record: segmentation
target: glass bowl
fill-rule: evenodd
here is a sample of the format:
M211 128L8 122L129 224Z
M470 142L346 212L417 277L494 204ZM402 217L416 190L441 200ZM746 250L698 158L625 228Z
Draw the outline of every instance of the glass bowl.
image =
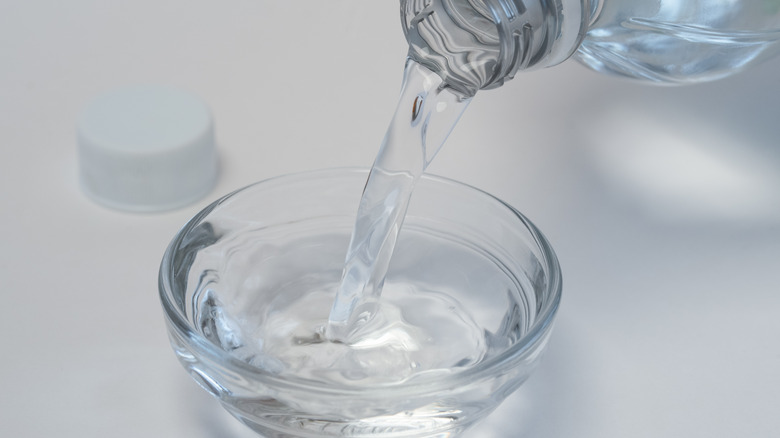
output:
M276 177L233 192L200 211L176 235L164 254L159 275L159 289L170 340L178 359L194 379L240 421L265 437L455 437L491 412L527 378L537 364L548 339L561 296L561 276L557 259L547 240L531 222L511 206L482 191L448 179L426 175L418 182L392 259L380 301L379 324L368 335L348 343L327 341L322 335L341 275L345 255L367 171L350 169L333 169Z

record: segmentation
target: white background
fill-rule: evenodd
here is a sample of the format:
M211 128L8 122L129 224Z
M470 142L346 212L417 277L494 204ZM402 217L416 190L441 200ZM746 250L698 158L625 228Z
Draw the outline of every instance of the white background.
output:
M250 437L189 379L168 347L156 286L157 267L167 242L188 218L216 197L249 183L279 174L325 167L370 165L391 115L400 83L405 50L396 1L146 0L35 0L0 2L0 282L0 437ZM679 88L647 86L599 75L571 61L554 68L521 75L503 89L480 93L429 170L488 190L526 213L546 234L559 254L564 274L564 299L548 353L538 373L468 438L569 437L768 437L780 434L780 246L780 61L776 60L722 82ZM209 103L215 116L222 171L217 187L202 201L179 210L158 214L126 214L93 204L78 190L74 121L86 102L102 92L134 83L162 83L193 91Z

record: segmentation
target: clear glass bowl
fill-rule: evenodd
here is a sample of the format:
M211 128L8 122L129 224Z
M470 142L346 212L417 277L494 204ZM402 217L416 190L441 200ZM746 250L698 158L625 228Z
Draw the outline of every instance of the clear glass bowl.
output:
M246 187L218 200L193 217L175 237L163 257L159 278L159 289L172 347L185 369L235 417L267 438L301 437L454 437L487 415L529 376L546 344L561 296L561 276L555 253L538 229L515 209L487 193L451 180L426 175L418 183L391 263L381 300L384 322L373 336L350 345L325 341L321 336L338 283L367 171L335 169L277 177Z

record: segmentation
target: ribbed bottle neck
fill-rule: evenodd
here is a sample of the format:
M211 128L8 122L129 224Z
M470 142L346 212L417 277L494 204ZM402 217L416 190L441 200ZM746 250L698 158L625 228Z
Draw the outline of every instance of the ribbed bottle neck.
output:
M478 90L498 87L513 77L517 71L535 69L555 65L567 59L575 52L585 34L592 11L591 3L599 0L401 0L401 15L405 34L410 45L409 56L442 76L446 84L464 96L473 96Z

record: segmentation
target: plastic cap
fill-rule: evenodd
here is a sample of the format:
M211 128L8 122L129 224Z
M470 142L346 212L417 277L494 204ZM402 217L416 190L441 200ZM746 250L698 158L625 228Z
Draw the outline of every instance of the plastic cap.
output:
M141 85L122 88L99 96L85 108L78 120L77 133L80 184L85 193L99 203L122 210L145 212L167 210L183 206L198 200L212 189L216 181L218 167L212 118L207 105L195 96L177 89L153 85Z

